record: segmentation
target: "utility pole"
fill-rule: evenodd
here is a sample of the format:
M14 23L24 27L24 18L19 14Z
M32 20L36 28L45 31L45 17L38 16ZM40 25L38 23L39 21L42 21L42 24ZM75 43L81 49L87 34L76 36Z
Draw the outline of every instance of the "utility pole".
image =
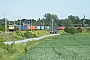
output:
M44 20L43 22L43 27L44 25ZM44 30L44 29L43 28L43 30Z
M32 27L33 29L32 22L32 18L31 21L31 33L32 31Z
M5 33L7 33L7 19L5 18L6 16L4 12L4 14L5 24Z
M52 33L53 31L53 21L54 21L52 17Z
M15 25L15 19L14 21L14 27ZM16 29L16 28L15 27L15 29ZM14 31L15 33L15 30Z
M15 22L14 20L14 24L15 26Z
M11 24L9 19L9 26Z
M40 28L41 27L40 29L42 30L42 21L41 22Z
M44 25L44 20L43 22L43 27Z
M20 18L20 32L21 30L21 16Z
M28 20L28 23L30 27L31 33L32 31L32 27L33 29L32 23L32 19Z
M25 29L24 26L25 28L24 24L25 25L23 22L23 30Z

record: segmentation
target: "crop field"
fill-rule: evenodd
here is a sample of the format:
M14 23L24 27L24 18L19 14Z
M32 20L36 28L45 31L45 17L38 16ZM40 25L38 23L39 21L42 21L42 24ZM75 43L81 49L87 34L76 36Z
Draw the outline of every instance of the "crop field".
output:
M90 34L77 34L73 35L61 35L52 37L52 38L45 41L41 43L40 43L31 49L26 52L25 54L18 58L18 60L90 60Z

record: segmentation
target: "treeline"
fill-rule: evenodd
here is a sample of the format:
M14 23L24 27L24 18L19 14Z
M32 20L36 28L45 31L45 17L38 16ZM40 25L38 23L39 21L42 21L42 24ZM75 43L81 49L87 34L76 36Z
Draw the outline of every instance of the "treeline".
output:
M47 26L51 26L52 20L53 20L54 24L53 22L54 26L64 26L68 27L77 26L90 26L90 19L85 19L84 23L83 24L84 16L81 20L79 17L80 16L75 16L71 15L67 17L69 18L61 19L59 19L57 15L48 13L47 12L44 16L44 18L40 18L36 20L34 19L21 19L21 23L22 25L25 24L31 24L32 22L32 25L36 25L37 27L37 25L41 26L39 25L43 26L43 25ZM12 24L19 24L20 26L20 19L19 19L15 21L14 20L10 21L11 20L6 19L7 21L7 25ZM4 30L4 28L3 28L5 24L5 18L1 19L0 20L0 30Z

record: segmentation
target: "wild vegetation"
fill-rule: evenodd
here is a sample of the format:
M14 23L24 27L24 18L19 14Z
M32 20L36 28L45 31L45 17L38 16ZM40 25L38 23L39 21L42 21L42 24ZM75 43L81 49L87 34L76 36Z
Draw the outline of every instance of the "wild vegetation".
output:
M20 40L28 38L39 37L39 36L48 35L49 33L49 32L42 30L43 31L36 30L38 31L31 31L33 32L29 31L18 31L6 33L1 33L0 36L0 41L4 42L7 41L11 41Z
M27 43L17 44L6 45L2 43L2 45L0 42L0 60L17 60L18 58L19 57L27 52L27 51L35 46L41 42L45 41L43 40L39 40L41 41L28 41Z
M2 42L8 41L12 41L19 40L23 39L28 38L36 37L49 34L47 31L42 31L44 30L40 31L32 31L32 33L29 31L19 31L8 33L4 33L0 35L0 60L17 60L18 57L26 52L33 47L39 43L44 41L45 40L35 41L28 41L27 43L17 44L6 45Z
M82 33L83 30L81 28L77 28L77 29L73 27L67 27L63 30L66 32L70 34L81 33Z

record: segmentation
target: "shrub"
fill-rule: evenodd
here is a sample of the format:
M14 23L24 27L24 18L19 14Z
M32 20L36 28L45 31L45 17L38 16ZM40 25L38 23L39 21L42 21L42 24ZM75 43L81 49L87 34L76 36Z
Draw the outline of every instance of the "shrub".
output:
M28 38L32 37L32 33L28 31L27 30L25 34L24 32L24 37Z
M63 30L68 33L69 33L69 28L67 27Z
M71 27L67 27L63 30L66 32L70 34L75 34L76 33L76 29Z
M90 32L90 28L87 28L86 32L87 31L89 34Z
M0 35L2 32L3 31L0 31Z
M77 33L82 33L82 29L81 28L77 28Z
M27 48L26 47L24 48L25 52L27 52Z
M36 35L34 34L31 35L32 37L36 37Z
M16 33L18 35L24 37L24 34L21 32L17 30Z

